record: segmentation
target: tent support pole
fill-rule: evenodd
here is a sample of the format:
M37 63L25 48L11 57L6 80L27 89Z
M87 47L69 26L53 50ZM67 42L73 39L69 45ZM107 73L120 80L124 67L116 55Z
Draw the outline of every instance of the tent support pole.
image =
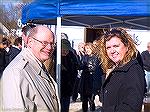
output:
M56 77L58 88L58 93L60 98L61 93L60 95L61 90L60 92L61 80L61 17L57 17L57 32L56 33L57 37L56 35L57 47L57 54L56 58L57 56L56 63L57 63L56 66Z

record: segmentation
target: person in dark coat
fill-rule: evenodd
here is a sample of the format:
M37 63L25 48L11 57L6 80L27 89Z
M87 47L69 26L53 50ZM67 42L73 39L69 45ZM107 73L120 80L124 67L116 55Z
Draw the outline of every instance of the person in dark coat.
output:
M5 68L9 63L10 62L9 59L10 53L9 53L11 41L7 38L5 36L2 40L3 48L5 51L4 50L5 54L5 66L4 64Z
M1 41L0 44L0 79L2 74L2 73L6 66L4 65L6 65L5 54L6 52L4 48L3 49L3 45Z
M76 57L72 51L71 45L69 41L66 39L62 39L61 42L62 47L61 52L61 95L60 99L61 107L61 112L69 112L70 99L73 93L73 90L75 82L77 75L77 62Z
M145 71L146 77L147 88L147 92L150 92L150 42L148 42L147 45L147 50L143 51L141 54L141 55L143 62L143 66Z
M22 44L22 39L23 38L19 37L15 39L14 44L10 46L8 54L9 54L9 63L21 52Z
M88 102L90 105L90 109L91 111L95 111L95 102L94 104L95 97L97 94L98 96L101 89L102 82L101 79L103 78L101 78L103 74L100 64L99 60L96 55L95 56L93 49L94 51L94 47L92 43L86 43L85 46L85 55L84 55L82 60L83 66L83 70L81 76L81 90L82 104L82 108L83 112L87 112L88 110Z
M11 43L9 39L5 38L3 38L3 39L2 42L3 40L3 45L6 52L5 53L5 62L6 60L5 66L7 66L20 52L21 51L22 39L23 38L20 37L16 38L13 45L11 45Z
M1 73L4 69L5 67L5 50L2 48L0 48L0 71Z
M101 61L104 74L105 74L103 79L102 88L102 112L141 112L144 97L145 87L145 74L142 67L141 66L137 60L136 54L137 50L135 45L134 42L131 37L124 29L120 28L115 28L117 29L112 29L112 30L103 35L99 41L98 47L103 52L99 52L99 54Z
M72 100L73 102L77 102L76 101L79 95L77 94L80 94L81 91L80 90L81 79L82 67L82 61L81 63L82 58L85 54L84 47L85 43L83 42L82 42L78 44L78 52L75 54L77 58L77 60L78 64L77 62L78 68L77 66L78 70L78 73L75 83L73 91ZM82 99L81 96L81 94L79 99L81 100Z

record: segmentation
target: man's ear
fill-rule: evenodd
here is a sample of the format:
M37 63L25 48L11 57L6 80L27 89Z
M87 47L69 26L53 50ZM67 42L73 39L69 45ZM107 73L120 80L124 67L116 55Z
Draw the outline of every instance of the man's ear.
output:
M32 38L30 37L28 37L27 40L27 46L31 47L31 46L33 42Z

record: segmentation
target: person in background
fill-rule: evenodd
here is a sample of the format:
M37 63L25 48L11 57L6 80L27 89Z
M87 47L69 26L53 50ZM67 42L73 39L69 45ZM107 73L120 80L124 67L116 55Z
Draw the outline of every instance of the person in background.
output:
M69 39L67 34L65 33L61 33L61 39L65 39L68 40Z
M10 63L6 68L3 73L2 76L2 107L4 111L10 111L8 110L19 111L30 111L35 112L39 111L44 112L59 112L60 110L60 105L59 101L57 88L56 83L46 70L44 65L43 64L44 61L48 59L53 52L54 44L54 37L53 33L48 27L40 25L31 29L28 33L27 44L27 48L22 49L22 50Z
M3 38L2 42L3 40L3 45L6 52L5 55L6 66L5 64L6 67L19 53L20 53L22 44L22 38L20 37L17 38L16 37L13 45L12 45L10 40L6 38Z
M98 42L98 40L94 40L93 43L93 45L96 49Z
M102 87L102 112L141 112L143 102L145 86L145 75L143 69L137 60L136 54L137 50L133 40L129 34L122 28L115 28L117 29L112 29L105 34L100 38L98 46L102 51L103 52L98 52L100 57L104 74L103 82Z
M10 55L9 50L10 52L11 41L7 38L4 37L2 40L3 47L5 51L5 67L9 64L10 60L9 59Z
M80 42L78 45L78 51L76 55L78 64L78 72L75 83L73 91L72 100L73 102L77 102L76 101L78 97L78 92L80 95L80 100L82 100L81 91L80 92L81 88L81 75L83 70L81 69L83 68L82 65L82 58L83 58L85 54L85 50L84 47L85 43L84 42Z
M141 54L141 56L143 61L143 65L146 76L147 90L148 94L150 91L150 42L148 42L147 45L147 50L143 51Z
M82 56L86 55L85 54L85 49L84 48L85 44L86 43L82 42L78 44L78 50L77 54L79 55L81 61Z
M21 52L22 46L22 38L21 37L17 37L15 40L13 45L10 45L8 55L9 53L9 63Z
M101 68L99 59L98 58L94 53L94 47L92 43L86 43L84 46L85 51L85 55L83 57L83 71L81 75L81 90L82 104L82 108L83 112L87 112L88 110L88 102L90 105L90 111L95 111L95 101L94 103L95 97L97 94L98 96L101 90L102 81L102 77L103 73Z
M77 75L77 61L76 57L72 51L71 45L69 41L66 39L61 39L61 43L62 47L61 52L61 96L60 100L61 104L61 112L69 112L70 99L73 93L73 90L75 82Z
M14 42L14 47L18 48L20 51L22 48L22 37L17 37Z
M0 79L2 74L2 73L6 66L4 65L6 65L5 62L6 64L5 55L6 51L5 50L2 43L2 39L0 42Z

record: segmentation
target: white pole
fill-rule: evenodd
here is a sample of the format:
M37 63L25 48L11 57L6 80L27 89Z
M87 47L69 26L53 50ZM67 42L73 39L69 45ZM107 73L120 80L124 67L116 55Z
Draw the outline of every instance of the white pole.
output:
M57 56L56 63L56 78L58 86L58 90L59 96L60 98L60 94L61 90L60 92L61 78L61 17L57 17L57 28L56 32L57 38L56 36L57 46L57 54L56 58Z

